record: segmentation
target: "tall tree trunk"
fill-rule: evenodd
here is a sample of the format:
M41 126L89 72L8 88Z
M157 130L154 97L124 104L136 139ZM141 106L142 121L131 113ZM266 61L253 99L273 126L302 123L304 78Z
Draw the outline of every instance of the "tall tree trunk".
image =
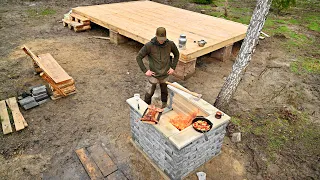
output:
M257 4L248 27L247 33L242 45L240 51L234 64L233 65L231 74L229 75L220 92L214 104L216 107L220 108L228 104L239 83L242 78L246 68L250 62L251 58L259 39L259 36L263 27L272 2L272 0L257 0Z
M228 17L228 0L225 0L224 9L224 13L225 17Z

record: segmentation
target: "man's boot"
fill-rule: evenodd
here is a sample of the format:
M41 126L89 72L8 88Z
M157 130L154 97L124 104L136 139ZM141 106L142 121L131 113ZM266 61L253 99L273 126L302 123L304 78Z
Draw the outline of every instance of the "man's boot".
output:
M166 83L162 83L160 84L161 94L162 108L168 107L167 106L168 92L167 88L167 84Z
M145 99L144 99L147 104L150 105L151 103L152 97L154 93L156 88L156 84L151 84L151 86L148 90L145 95Z
M162 104L161 108L163 109L167 107L167 102L162 102Z
M149 105L151 104L152 94L151 96L148 92L147 94L146 92L144 101Z

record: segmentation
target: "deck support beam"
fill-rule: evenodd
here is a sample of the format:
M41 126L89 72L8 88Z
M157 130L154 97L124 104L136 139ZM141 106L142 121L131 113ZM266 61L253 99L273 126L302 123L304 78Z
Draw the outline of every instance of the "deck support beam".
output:
M229 45L224 47L212 52L211 54L211 58L212 57L221 61L225 61L230 60L231 56L232 56L232 52L233 44L231 44Z
M187 79L192 76L192 73L193 75L195 71L196 59L195 57L194 59L190 60L187 62L179 60L177 66L173 75L178 78L183 80Z
M128 42L129 39L126 37L122 35L121 35L117 32L110 29L109 31L110 39L111 42L117 45L122 44Z

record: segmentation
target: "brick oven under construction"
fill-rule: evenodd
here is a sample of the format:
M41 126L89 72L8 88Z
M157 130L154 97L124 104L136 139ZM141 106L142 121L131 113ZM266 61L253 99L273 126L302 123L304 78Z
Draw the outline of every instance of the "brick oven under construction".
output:
M221 148L226 131L226 127L231 117L223 113L223 115L219 120L215 116L217 111L221 111L202 99L195 99L192 95L170 85L168 85L170 99L168 107L162 114L158 124L147 124L140 121L140 120L148 106L143 100L139 99L137 100L133 97L127 100L127 102L130 106L130 121L132 137L132 140L136 147L143 151L152 162L168 177L173 180L182 179L206 162L210 160L221 152ZM199 115L203 116L212 122L211 130L206 133L208 140L204 139L204 134L196 131L191 125L180 131L174 125L170 123L170 120L180 114L189 114L197 110ZM181 86L177 83L173 83L175 84Z

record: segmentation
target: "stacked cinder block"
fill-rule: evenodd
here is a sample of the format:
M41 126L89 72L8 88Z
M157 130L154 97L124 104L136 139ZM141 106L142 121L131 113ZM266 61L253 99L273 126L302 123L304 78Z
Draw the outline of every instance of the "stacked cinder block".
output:
M201 136L200 138L192 142L188 145L179 150L175 145L152 125L147 124L137 121L141 118L141 114L131 107L130 110L130 120L132 137L134 141L158 166L161 170L165 172L167 176L174 180L183 178L210 159L220 153L223 140L226 132L225 130L227 125L226 123L214 129L210 130L207 134L209 140L207 141Z
M45 100L49 98L49 96L47 92L46 86L44 85L36 87L35 87L31 89L32 98L33 96L35 100L36 101L40 104L43 104L41 103L45 102Z
M20 96L18 97L19 101L19 104L26 110L27 110L42 104L46 102L48 100L49 96L47 92L46 86L45 85L41 85L41 86L32 87L29 89L31 94L27 93L29 95L24 97Z

